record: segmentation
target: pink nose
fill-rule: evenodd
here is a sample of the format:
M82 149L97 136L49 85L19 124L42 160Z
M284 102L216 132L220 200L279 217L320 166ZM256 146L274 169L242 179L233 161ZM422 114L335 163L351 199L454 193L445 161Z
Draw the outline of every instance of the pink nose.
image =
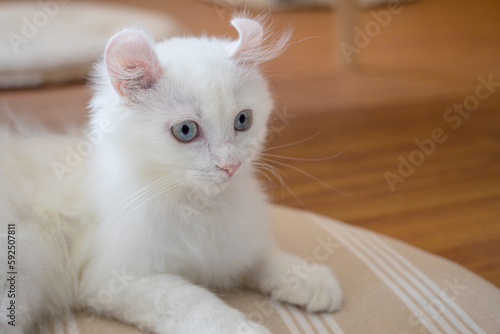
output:
M223 166L217 165L217 167L223 170L230 176L232 176L241 165L241 162L239 162L235 164L221 165Z

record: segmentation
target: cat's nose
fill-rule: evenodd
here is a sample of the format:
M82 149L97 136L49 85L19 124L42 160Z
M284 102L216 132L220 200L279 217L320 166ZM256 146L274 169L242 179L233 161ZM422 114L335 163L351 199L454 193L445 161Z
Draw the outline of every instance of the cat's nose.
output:
M241 162L237 162L236 164L218 165L217 166L218 168L223 170L230 176L232 176L241 165Z

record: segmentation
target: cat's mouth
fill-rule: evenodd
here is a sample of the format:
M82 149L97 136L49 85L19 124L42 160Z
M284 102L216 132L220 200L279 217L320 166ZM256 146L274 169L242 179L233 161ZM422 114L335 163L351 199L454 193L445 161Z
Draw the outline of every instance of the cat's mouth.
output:
M214 192L219 193L223 191L231 182L236 176L237 178L237 174L235 175L232 174L230 175L225 172L220 172L216 173L216 176L212 179L211 180L211 184L212 182Z
M228 185L232 179L232 176L225 175L221 177L216 178L218 179L213 181L217 186L224 187Z
M203 192L207 194L218 194L224 190L231 182L235 177L238 177L240 170L236 171L237 167L229 173L225 170L219 167L215 169L207 170L196 170L190 171L187 177L191 179L194 183L198 189L202 189Z

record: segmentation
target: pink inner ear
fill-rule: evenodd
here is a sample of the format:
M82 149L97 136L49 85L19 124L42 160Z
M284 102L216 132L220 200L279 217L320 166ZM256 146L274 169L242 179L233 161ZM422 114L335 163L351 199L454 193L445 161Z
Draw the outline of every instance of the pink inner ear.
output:
M249 62L257 61L260 49L261 49L264 34L262 26L257 22L253 20L242 18L236 18L231 20L231 24L236 28L239 34L239 39L235 42L231 43L229 51L229 54L231 58L240 60L244 62Z
M106 48L104 57L107 70L115 90L122 96L128 96L138 89L148 89L158 82L162 74L162 70L157 57L153 49L152 44L148 37L143 32L132 30L124 30L111 38Z

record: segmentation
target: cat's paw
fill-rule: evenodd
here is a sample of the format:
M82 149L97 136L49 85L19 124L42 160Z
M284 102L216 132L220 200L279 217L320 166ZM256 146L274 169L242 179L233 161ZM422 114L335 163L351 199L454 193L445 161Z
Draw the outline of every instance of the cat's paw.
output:
M279 252L269 256L254 273L247 282L248 286L257 289L266 294L270 294L272 299L293 304L304 308L309 312L333 312L340 309L343 297L342 290L336 278L329 268L321 264L316 264L308 263L304 260L290 254Z
M309 312L333 312L339 309L341 305L343 296L341 288L336 278L330 270L325 266L318 264L309 272L304 272L300 275L291 270L286 272L282 277L281 284L271 291L271 298L280 301L286 302L303 307Z

